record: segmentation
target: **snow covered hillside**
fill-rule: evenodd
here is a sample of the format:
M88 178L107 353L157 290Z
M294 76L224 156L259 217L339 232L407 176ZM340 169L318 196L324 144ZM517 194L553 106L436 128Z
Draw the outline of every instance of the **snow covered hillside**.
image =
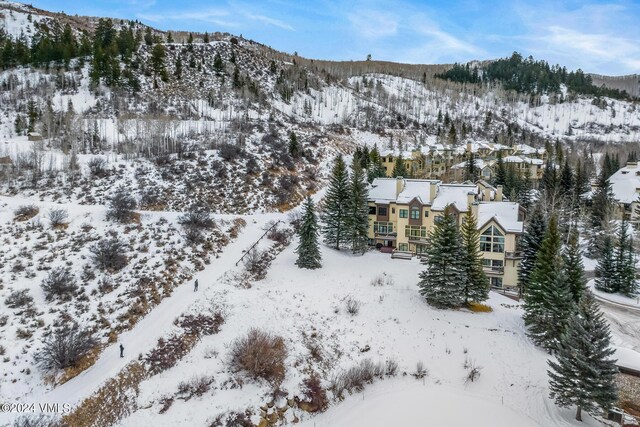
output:
M279 408L285 408L283 418L290 422L298 418L305 425L418 425L427 420L442 425L465 425L473 420L474 425L491 426L523 425L577 425L570 412L558 411L547 397L546 354L525 339L519 304L501 295L492 294L489 303L495 312L483 313L441 311L429 307L417 293L417 274L423 268L417 261L393 260L386 254L371 253L358 257L323 247L323 269L318 271L295 269L294 244L285 249L273 263L265 279L247 288L234 281L217 281L213 275L202 281L203 294L194 313L214 305L224 313L225 321L220 333L202 339L185 358L174 367L143 382L132 414L118 424L123 426L146 425L174 425L184 422L194 425L208 425L218 418L223 420L235 413L246 413L255 424ZM287 372L277 397L271 394L271 386L265 382L242 379L228 367L230 345L237 335L257 326L283 337L289 352L286 362ZM374 362L397 361L397 372L360 391L345 394L345 402L334 401L326 414L314 416L287 404L295 396L302 398L302 381L313 372L319 373L326 387L330 387L332 377L367 360ZM181 392L181 385L204 377L212 379L208 391L187 400ZM467 380L469 365L481 368L479 379L473 382ZM346 304L353 299L360 304L357 314L349 314ZM416 365L421 362L427 372L424 378L415 379ZM592 419L587 425L600 425ZM373 283L382 278L380 287Z

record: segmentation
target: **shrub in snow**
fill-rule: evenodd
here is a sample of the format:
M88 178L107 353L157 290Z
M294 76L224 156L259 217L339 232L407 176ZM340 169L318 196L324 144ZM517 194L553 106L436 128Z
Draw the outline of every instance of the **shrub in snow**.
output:
M14 420L12 427L55 427L65 425L61 423L54 417L49 415L39 414L29 414L27 415L21 415Z
M146 208L150 208L164 205L163 195L158 187L150 185L143 187L140 191L140 205Z
M182 335L173 335L166 339L160 338L156 347L148 353L145 359L147 366L147 370L150 375L155 375L166 370L171 368L193 348L198 338L198 334L186 334Z
M398 362L394 359L387 359L385 363L385 375L392 377L397 375L398 367Z
M348 297L345 303L346 305L346 309L349 314L354 316L358 314L361 306L361 302L351 297Z
M63 369L75 366L81 358L91 351L98 343L98 342L88 329L81 329L77 324L72 327L58 330L45 339L44 343L42 348L33 355L36 362L43 370L48 371Z
M386 372L386 364L381 362L377 363L373 363L370 359L364 359L357 365L352 367L345 371L339 373L332 378L330 388L336 398L340 399L344 397L345 390L350 393L354 391L358 392L363 390L365 385L373 382L375 378L382 379Z
M65 225L68 218L68 214L67 210L63 209L52 209L48 214L48 218L50 222L51 228L56 228Z
M127 223L132 221L135 217L135 210L137 206L136 200L134 198L127 189L121 187L115 192L109 200L109 205L107 213L107 219L113 219L122 223Z
M90 248L93 255L93 259L101 270L111 271L112 272L119 271L127 265L128 260L125 254L125 244L117 238L113 238L103 238Z
M319 377L313 372L310 377L304 379L301 389L305 399L298 404L300 408L308 412L323 412L327 408L329 403L325 389L323 388Z
M283 338L261 330L253 328L246 335L238 338L231 344L230 357L230 364L233 369L246 372L254 379L260 378L274 383L278 383L284 378L285 370L284 362L288 353Z
M286 230L281 229L276 226L272 229L271 229L267 235L268 238L273 241L285 246L289 244L289 232L288 234Z
M221 158L228 162L238 159L242 156L244 152L238 145L226 143L221 143L218 147L219 154Z
M94 157L89 161L88 165L90 173L93 177L102 178L108 175L107 166L107 162L105 158L101 157Z
M424 366L423 362L422 361L418 361L416 365L416 369L414 373L412 375L417 379L421 379L427 376L428 375L428 371Z
M467 376L465 380L465 383L472 382L479 378L482 367L476 365L475 361L467 359L465 359L464 368L467 369Z
M199 206L192 206L189 211L181 215L178 219L178 223L182 225L187 230L193 229L196 230L208 230L215 227L215 221L211 218L209 210L205 207Z
M246 271L253 275L256 280L259 280L265 277L269 266L269 258L267 253L254 248L248 252L243 261Z
M370 283L371 285L376 287L385 286L392 286L394 282L393 283L393 278L385 273L383 273L380 275L375 277Z
M69 268L61 267L56 267L51 270L48 275L43 281L41 285L45 295L45 297L48 301L58 297L63 300L70 299L76 291L78 287L74 276L71 272Z
M14 212L14 220L19 221L25 221L31 219L39 213L39 208L34 205L22 205L17 208Z
M197 376L189 380L180 382L178 386L178 391L179 397L185 400L188 400L194 396L198 397L204 394L209 391L210 387L214 380L214 378L209 376Z
M15 291L11 292L5 300L5 304L10 308L20 308L29 305L33 304L33 297L30 296L28 289L23 289L25 290Z
M185 330L185 332L189 334L210 335L216 334L220 331L220 327L224 321L223 316L217 312L213 316L203 315L205 314L191 315L186 315L175 322L178 325Z

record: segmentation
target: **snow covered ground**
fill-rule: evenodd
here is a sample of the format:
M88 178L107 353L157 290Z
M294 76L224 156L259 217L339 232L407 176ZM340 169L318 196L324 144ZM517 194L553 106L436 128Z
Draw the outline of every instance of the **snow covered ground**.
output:
M241 390L227 386L236 376L227 366L229 344L239 335L253 327L259 327L283 336L288 346L287 375L281 387L291 396L300 394L300 382L312 370L327 378L367 358L375 362L392 358L400 364L398 378L380 381L340 403L333 403L325 414L314 416L295 409L289 410L288 419L301 418L305 426L362 425L465 425L473 420L478 425L506 426L521 425L600 425L590 417L584 424L574 422L572 410L559 410L547 396L546 354L531 344L524 334L520 304L494 293L488 303L495 309L492 313L436 310L428 306L418 294L416 284L421 265L417 261L393 260L388 255L372 252L360 257L323 247L323 268L315 272L295 268L295 242L275 260L266 279L255 283L250 289L236 287L232 282L215 280L215 276L208 277L200 304L224 307L225 322L220 333L203 338L189 354L173 368L144 382L138 400L139 410L121 422L122 426L191 424L203 425L224 412L252 410L254 423L258 421L259 407L271 401L268 385L245 380ZM177 400L160 416L161 401L176 391L181 381L203 375L215 378L212 390L203 396L185 401ZM465 360L482 367L480 378L475 382L466 382ZM430 372L424 380L416 380L410 375L420 360ZM362 303L359 313L353 316L346 312L345 301L350 297ZM320 348L321 361L314 360L309 353L310 336ZM371 280L385 273L392 283L381 287L371 286Z

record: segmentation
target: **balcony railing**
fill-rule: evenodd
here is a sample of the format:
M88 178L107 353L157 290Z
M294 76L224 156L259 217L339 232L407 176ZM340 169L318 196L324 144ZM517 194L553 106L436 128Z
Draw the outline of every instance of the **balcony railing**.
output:
M508 252L509 251L505 252L505 257L511 259L518 259L523 257L522 251L516 251Z
M485 273L492 274L503 274L504 272L504 267L497 267L483 266L483 271L484 269Z

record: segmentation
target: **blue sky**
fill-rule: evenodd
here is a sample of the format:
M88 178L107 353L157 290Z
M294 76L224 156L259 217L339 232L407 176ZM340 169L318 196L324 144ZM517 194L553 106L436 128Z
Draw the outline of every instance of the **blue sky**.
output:
M174 1L160 0L30 0L34 6L66 13L136 19L163 30L176 29L198 31L225 31L243 36L291 53L295 51L306 57L338 60L363 59L370 53L374 59L416 63L446 63L509 56L515 49L525 55L564 65L572 69L581 68L586 71L614 75L640 73L640 1L517 0L405 1L372 0L352 1L317 0L247 0L243 1L189 0Z

